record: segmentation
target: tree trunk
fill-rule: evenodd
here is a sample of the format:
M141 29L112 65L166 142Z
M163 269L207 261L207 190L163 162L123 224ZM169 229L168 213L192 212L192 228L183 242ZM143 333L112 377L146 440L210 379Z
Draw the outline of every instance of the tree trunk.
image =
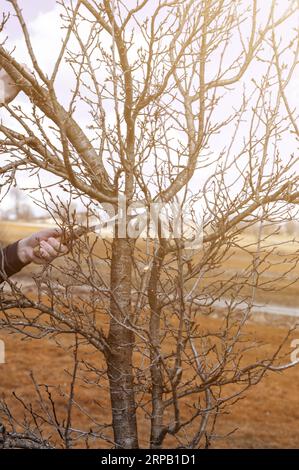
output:
M116 237L113 242L112 251L111 280L111 313L110 328L108 338L108 342L111 350L107 360L111 402L112 408L112 418L115 444L117 448L122 448L127 449L138 448L138 442L136 412L133 382L132 360L134 340L134 334L130 328L130 320L132 315L131 308L131 287L132 257L133 241Z
M151 363L152 397L151 433L150 442L150 447L153 449L159 449L161 447L165 433L165 428L163 425L163 416L164 412L163 403L163 378L161 370L160 357L161 340L160 335L160 324L161 308L157 296L158 285L159 281L161 268L165 253L161 246L155 255L149 282L148 294L150 309L150 332L151 344L150 357Z

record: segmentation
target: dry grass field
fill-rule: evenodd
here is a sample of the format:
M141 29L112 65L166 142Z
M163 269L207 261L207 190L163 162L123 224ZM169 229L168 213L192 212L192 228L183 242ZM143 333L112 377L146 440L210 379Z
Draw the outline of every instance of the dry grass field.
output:
M28 236L33 233L37 231L47 227L43 224L21 222L1 221L0 219L0 241L4 243L9 243L24 237Z
M299 367L280 373L269 373L262 382L248 392L246 396L229 409L227 414L220 416L216 430L219 437L212 445L216 448L299 448L298 424L299 420ZM48 339L37 341L23 341L19 336L0 331L0 338L6 343L6 364L0 365L1 383L0 395L11 402L13 390L27 401L35 402L35 397L30 377L30 371L33 371L38 383L46 383L52 385L60 385L62 390L67 390L69 380L66 370L72 368L72 360L67 348L69 339L65 339L65 351L58 349L56 344ZM286 334L287 328L286 320L269 316L265 322L249 322L245 332L264 344L261 352L254 350L248 352L248 360L256 360L260 353L270 354ZM111 420L106 408L107 392L99 391L98 396L86 386L81 386L76 392L81 402L93 412L94 416L107 421ZM272 256L272 260L275 264L272 269L274 273L282 272L290 258L294 257L297 247L295 243L286 243L281 239L278 253ZM10 223L0 229L0 239L6 243L33 232L41 227ZM298 281L273 297L262 300L276 302L285 305L298 306ZM251 262L252 256L241 249L236 249L234 254L227 262L226 271L239 271ZM141 416L139 430L142 445L146 444L149 431L149 421ZM204 316L199 319L203 329L216 328L221 319ZM100 357L85 348L81 353L88 360L102 361ZM62 398L57 398L59 412L62 416L65 411ZM21 419L23 411L16 403L14 408ZM242 241L242 246L254 242L249 237ZM74 419L82 422L82 416L76 411ZM170 439L165 443L169 448L176 443ZM299 273L297 266L292 273L294 280ZM183 408L183 416L188 417L188 407Z

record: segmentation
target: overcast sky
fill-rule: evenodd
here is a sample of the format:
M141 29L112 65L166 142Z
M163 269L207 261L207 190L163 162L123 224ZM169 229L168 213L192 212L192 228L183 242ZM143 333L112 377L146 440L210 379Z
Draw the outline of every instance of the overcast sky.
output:
M59 14L61 10L54 0L19 0L19 5L23 10L23 14L27 23L36 55L44 71L50 72L54 63L61 43L62 33L60 30L60 21ZM15 46L14 56L21 62L30 63L20 27L8 2L2 2L4 11L11 11L12 15L4 33L10 38L8 44L11 48ZM67 93L70 88L70 71L64 68L59 77L57 91L58 96L62 103L67 100ZM225 112L229 113L231 107L238 104L241 88L233 94L229 94L219 110L219 117ZM229 141L229 133L216 137L213 141L213 150L215 153L220 152L223 147L225 141ZM298 104L298 82L294 81L288 90L288 94L291 104L294 106ZM258 76L261 71L262 64L255 64L255 68L248 71L248 84L252 78ZM22 92L17 99L24 109L28 109L29 103L27 98ZM284 143L284 151L291 153L293 149L293 145L289 140ZM195 179L195 185L198 185L199 180L203 181L206 176L203 170ZM290 27L289 23L281 33L286 37L289 35ZM283 7L290 0L278 0L278 4ZM87 125L87 115L81 117L81 125L84 125L84 117ZM265 0L259 5L269 5L270 0ZM5 198L5 203L8 207L10 203L9 198ZM0 116L4 118L5 114L1 109ZM24 183L24 172L22 176L20 183ZM52 177L46 176L47 181L51 181ZM244 122L244 130L247 124Z
M56 0L19 0L18 3L23 13L25 20L30 22L40 15L54 9L56 5ZM11 19L8 25L6 30L11 38L16 38L21 35L20 27L17 19L14 19L14 12L12 6L7 2L1 1L2 5L1 6L5 12L11 12Z

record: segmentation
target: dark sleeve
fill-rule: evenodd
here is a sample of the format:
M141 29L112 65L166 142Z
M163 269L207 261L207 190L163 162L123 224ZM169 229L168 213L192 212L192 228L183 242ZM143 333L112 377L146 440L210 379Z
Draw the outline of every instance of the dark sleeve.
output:
M19 258L17 252L18 241L8 246L3 249L0 248L0 283L4 281L3 274L4 272L8 277L16 273L22 269L27 263L23 263Z

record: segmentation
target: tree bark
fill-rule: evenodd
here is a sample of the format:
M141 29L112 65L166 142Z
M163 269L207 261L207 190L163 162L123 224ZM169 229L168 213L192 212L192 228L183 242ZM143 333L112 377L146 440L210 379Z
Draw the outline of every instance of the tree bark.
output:
M113 242L112 253L111 280L111 316L108 340L110 351L107 362L108 366L108 375L110 386L110 393L112 408L112 418L114 434L114 440L117 448L129 449L138 448L138 441L136 411L134 391L132 361L134 341L134 334L130 327L130 319L132 318L131 303L131 285L133 241L116 237Z
M150 447L153 449L160 449L162 444L165 430L163 424L163 416L164 412L163 403L163 378L161 370L160 357L161 340L160 335L160 324L161 308L157 298L158 284L159 282L161 269L165 254L163 248L160 247L154 258L153 265L149 282L148 292L148 296L150 308L150 330L151 346L150 353L151 367L150 367L152 383L152 404L151 427Z

